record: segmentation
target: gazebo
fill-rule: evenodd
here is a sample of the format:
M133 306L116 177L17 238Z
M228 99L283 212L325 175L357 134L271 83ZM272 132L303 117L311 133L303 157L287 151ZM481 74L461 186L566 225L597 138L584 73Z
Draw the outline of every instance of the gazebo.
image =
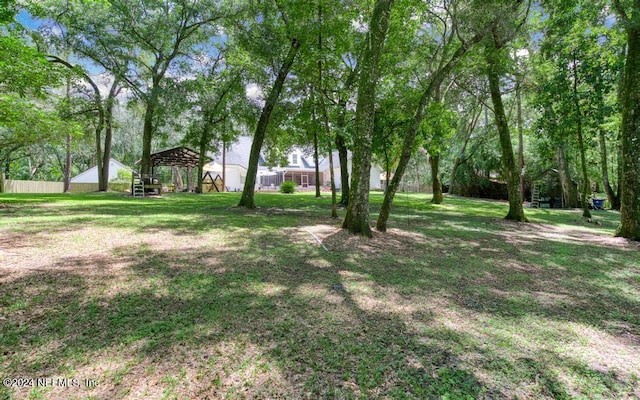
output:
M190 168L197 168L199 161L199 153L189 148L182 146L154 153L150 155L151 165L151 174L142 174L138 177L144 182L144 192L154 190L160 193L162 188L162 184L157 177L155 171L156 167L164 166L175 167L186 167L188 172ZM205 163L211 160L207 156ZM141 161L136 162L138 165Z

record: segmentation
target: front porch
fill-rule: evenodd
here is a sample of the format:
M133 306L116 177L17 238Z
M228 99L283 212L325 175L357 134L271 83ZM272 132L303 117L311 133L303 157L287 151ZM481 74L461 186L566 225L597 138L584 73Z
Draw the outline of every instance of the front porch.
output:
M296 183L299 191L315 190L316 182L314 170L285 170L281 171L261 171L259 178L259 189L264 190L278 190L279 186L285 181L292 181Z

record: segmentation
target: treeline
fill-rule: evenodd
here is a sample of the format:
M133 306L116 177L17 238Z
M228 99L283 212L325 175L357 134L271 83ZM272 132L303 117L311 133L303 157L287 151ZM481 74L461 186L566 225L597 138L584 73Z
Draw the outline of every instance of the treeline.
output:
M108 161L113 151L131 159L141 158L141 172L149 173L151 151L174 144L187 144L203 154L214 153L246 131L254 135L251 159L240 206L256 207L253 195L259 154L276 163L292 145L305 147L318 158L337 152L340 158L342 193L332 201L347 206L344 229L370 237L369 202L369 175L372 161L384 169L387 191L374 227L385 232L395 195L407 178L420 185L419 165L428 165L434 202L443 202L442 185L452 192L463 192L481 180L504 183L509 203L508 219L527 221L523 204L528 185L547 170L557 171L568 206L582 206L584 215L589 217L588 198L595 184L621 214L620 236L640 240L640 141L637 123L640 36L640 5L616 0L579 1L379 0L328 1L183 0L124 1L39 0L22 3L22 8L6 0L2 15L2 52L11 56L0 64L0 161L4 175L47 173L68 179L74 162L99 167L101 190L107 190ZM352 152L352 171L347 170L348 151Z

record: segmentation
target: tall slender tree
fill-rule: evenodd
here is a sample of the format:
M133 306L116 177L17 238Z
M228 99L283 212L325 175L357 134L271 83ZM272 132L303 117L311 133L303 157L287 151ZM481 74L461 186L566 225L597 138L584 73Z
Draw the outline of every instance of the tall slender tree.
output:
M63 58L53 55L46 56L51 62L63 65L88 83L92 90L92 95L94 107L93 111L95 115L95 147L96 165L98 172L98 191L107 191L108 189L110 158L113 134L113 112L116 99L122 88L121 82L117 79L113 79L107 96L104 98L94 80L81 66L72 64ZM102 137L104 131L104 143Z
M622 89L622 124L621 137L622 163L621 223L615 235L633 240L640 241L640 0L633 0L625 3L620 0L613 0L614 5L626 33L627 39L627 48Z
M279 70L275 81L266 100L256 127L250 153L248 169L242 194L238 207L256 208L254 197L259 157L266 134L270 118L284 84L285 80L300 46L301 42L296 38L291 38L290 47L285 57Z
M376 90L380 62L389 25L390 15L394 0L377 0L370 21L368 34L364 52L360 62L360 75L358 89L355 126L355 140L358 144L354 149L353 156L352 173L348 206L343 225L351 233L371 237L372 233L369 221L369 199L372 137L373 133L375 112Z
M501 150L502 150L502 172L506 179L509 202L509 209L505 218L522 222L526 222L527 218L525 217L519 187L519 170L514 156L509 126L504 107L500 87L500 78L502 74L502 66L505 60L505 47L506 43L497 29L494 29L486 47L487 74L493 108L495 123L498 130Z
M279 3L273 4L256 4L257 9L250 12L258 14L251 17L254 19L248 28L246 25L236 26L241 45L245 46L249 52L253 52L271 64L275 78L265 100L255 129L243 191L238 207L256 208L254 197L259 159L269 126L270 120L284 87L285 81L294 63L296 56L301 48L303 31L308 22L305 10L298 8L298 4L294 1L283 4ZM285 56L280 58L281 47L284 42L288 44ZM268 39L276 41L275 43L265 43ZM276 74L276 67L274 63L279 63Z
M376 224L376 230L384 232L387 228L387 222L389 218L394 197L406 170L414 150L417 135L425 117L427 109L433 99L437 89L452 72L472 46L480 42L488 32L489 28L495 24L496 16L490 15L479 23L475 20L468 26L462 26L463 13L456 15L453 10L461 9L469 12L468 8L457 2L455 7L446 7L440 12L434 16L433 24L429 31L436 36L431 38L436 44L435 56L430 66L430 71L426 72L422 91L418 97L412 119L404 135L400 159L391 180L388 185ZM438 24L442 26L437 30L433 28ZM463 34L471 30L470 34Z
M580 102L580 97L578 91L579 80L578 71L578 61L574 51L572 63L572 88L574 111L576 114L576 130L578 142L578 147L580 155L582 177L580 195L581 193L581 204L583 211L582 217L591 218L591 215L587 201L587 195L591 187L588 175L586 161L583 127L583 119L582 108Z

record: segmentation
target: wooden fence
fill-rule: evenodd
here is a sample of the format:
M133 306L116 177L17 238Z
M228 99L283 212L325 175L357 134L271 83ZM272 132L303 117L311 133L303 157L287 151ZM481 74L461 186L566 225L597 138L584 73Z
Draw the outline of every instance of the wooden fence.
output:
M64 185L63 182L32 181L20 180L5 180L5 193L63 193L64 189ZM93 192L98 191L98 183L71 183L70 190L71 193L76 193ZM116 191L123 191L131 187L129 184L118 184L114 183L109 185L110 189Z

